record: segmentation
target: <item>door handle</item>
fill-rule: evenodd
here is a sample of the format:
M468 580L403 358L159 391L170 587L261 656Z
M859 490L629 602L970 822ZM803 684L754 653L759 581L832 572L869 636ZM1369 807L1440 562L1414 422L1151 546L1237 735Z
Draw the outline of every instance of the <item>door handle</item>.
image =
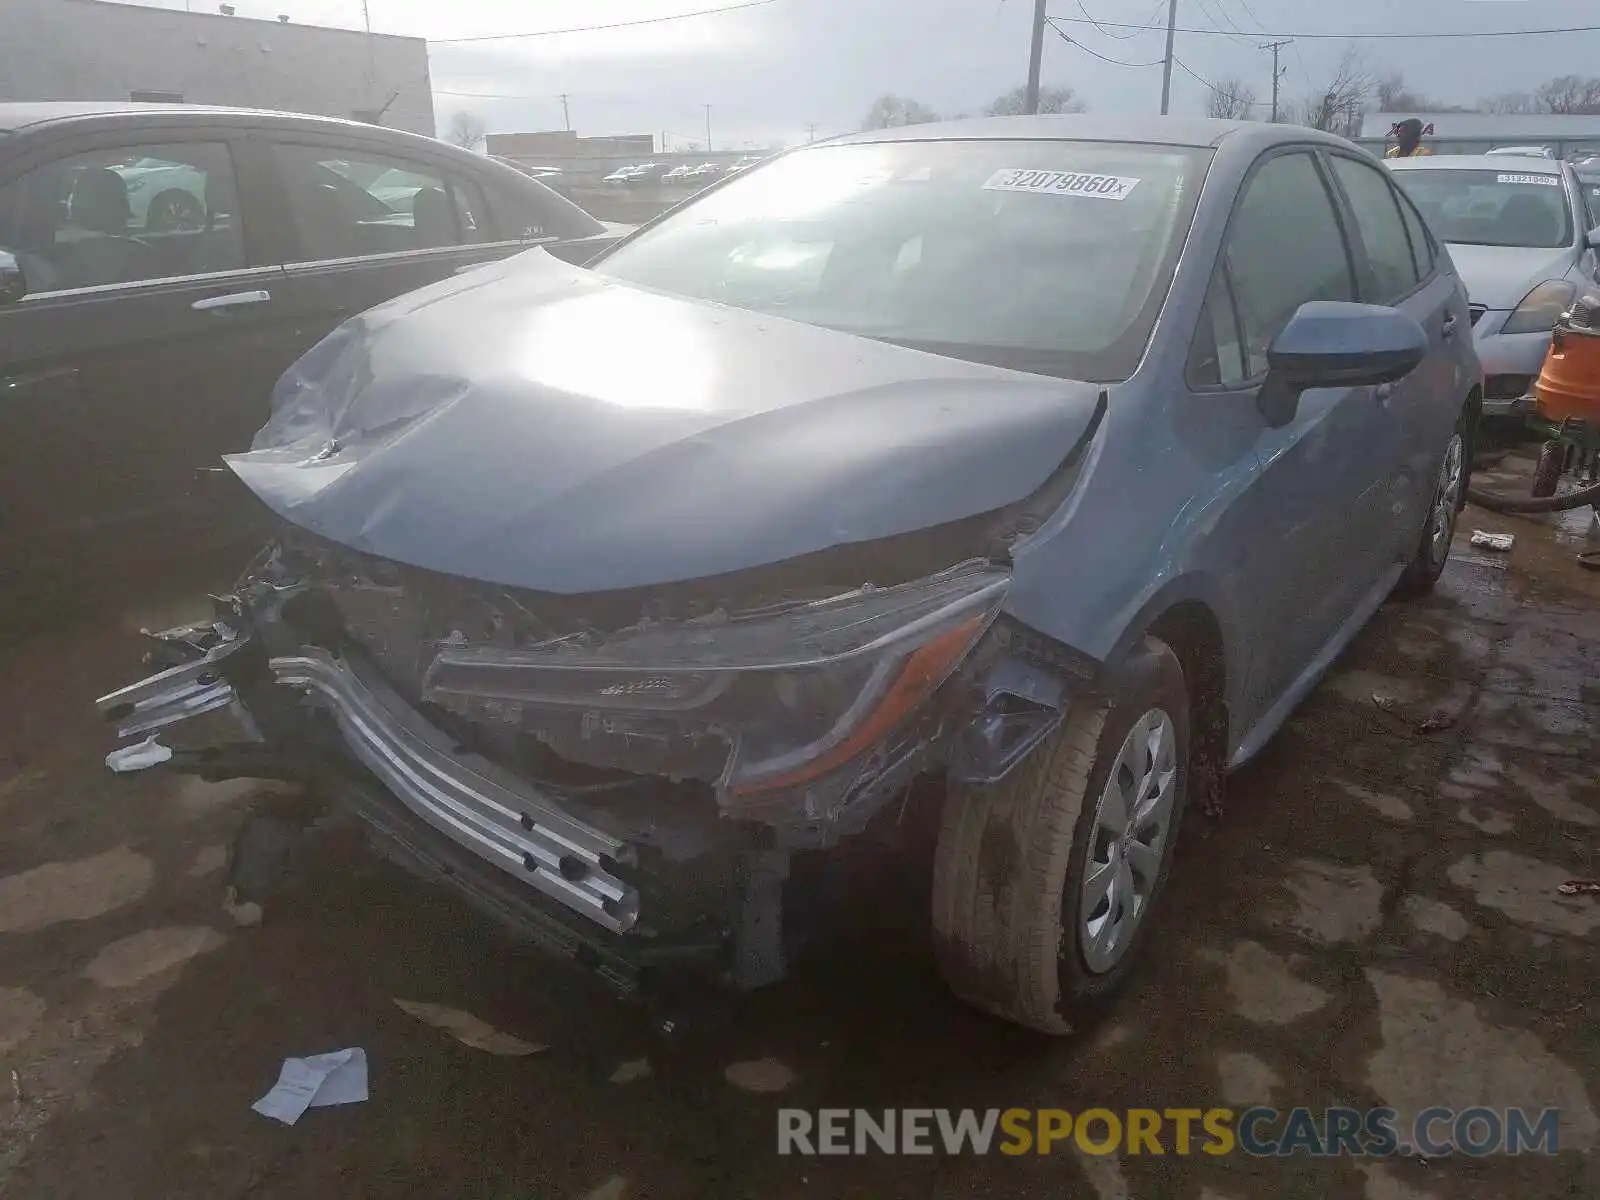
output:
M1447 340L1453 339L1456 335L1459 324L1459 319L1453 312L1445 316L1442 325L1442 336Z
M202 298L193 302L190 308L196 311L222 311L239 307L270 302L271 298L270 292L262 289Z
M1392 382L1377 385L1374 389L1374 395L1376 400L1382 405L1386 405L1392 397L1395 390L1395 384Z

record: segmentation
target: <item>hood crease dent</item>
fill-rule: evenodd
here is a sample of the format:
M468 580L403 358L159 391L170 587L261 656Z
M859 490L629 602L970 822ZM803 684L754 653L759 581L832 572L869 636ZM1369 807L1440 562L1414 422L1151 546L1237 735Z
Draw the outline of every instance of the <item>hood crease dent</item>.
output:
M225 461L272 511L293 525L357 551L440 573L559 595L599 592L681 582L795 559L815 552L918 532L1006 508L1043 487L1096 422L1097 386L933 355L810 325L623 285L535 251L399 298L347 322L290 368L274 392L272 415L248 450Z

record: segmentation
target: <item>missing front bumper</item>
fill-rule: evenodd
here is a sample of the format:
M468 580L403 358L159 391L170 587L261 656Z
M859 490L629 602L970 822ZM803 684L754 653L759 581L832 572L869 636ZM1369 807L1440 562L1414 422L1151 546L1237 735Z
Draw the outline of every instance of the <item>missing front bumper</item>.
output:
M580 820L520 780L481 759L465 754L378 680L364 675L349 661L312 646L296 654L269 658L265 668L276 685L294 689L333 716L349 753L372 773L410 813L463 849L611 933L627 933L639 922L639 890L615 874L618 866L634 861L633 849L621 840ZM102 717L117 722L121 737L141 736L202 713L235 705L240 697L226 671L265 654L249 636L234 634L218 642L199 659L168 669L96 701Z

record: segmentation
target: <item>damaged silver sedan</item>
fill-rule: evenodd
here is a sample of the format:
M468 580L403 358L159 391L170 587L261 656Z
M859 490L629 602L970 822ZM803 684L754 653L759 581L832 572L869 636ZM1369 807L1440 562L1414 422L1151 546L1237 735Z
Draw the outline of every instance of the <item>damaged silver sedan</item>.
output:
M286 774L355 809L389 850L539 942L631 992L694 976L748 990L783 978L796 861L941 805L930 914L942 970L958 995L1011 1021L1056 1034L1111 994L1132 966L1189 804L1216 811L1224 773L1256 752L1391 590L1431 588L1450 549L1481 392L1464 293L1447 255L1379 166L1344 141L1300 129L1207 122L1021 118L878 132L792 152L716 186L578 270L536 251L408 295L355 318L304 357L278 385L271 422L229 466L281 521L281 531L207 623L154 636L161 673L99 701L124 737L141 738L202 712L231 708L247 732L240 743L179 751L173 765L207 774Z

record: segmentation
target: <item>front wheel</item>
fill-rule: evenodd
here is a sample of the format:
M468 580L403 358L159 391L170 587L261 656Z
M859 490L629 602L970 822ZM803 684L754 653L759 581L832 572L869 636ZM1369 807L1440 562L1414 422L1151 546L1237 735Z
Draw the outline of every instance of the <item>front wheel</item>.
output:
M1147 636L1104 699L1074 703L1057 733L1001 784L987 788L949 788L935 857L932 917L941 972L955 993L967 1002L1017 1024L1048 1034L1063 1035L1110 1000L1131 968L1168 870L1187 796L1191 717L1182 666L1170 647Z

